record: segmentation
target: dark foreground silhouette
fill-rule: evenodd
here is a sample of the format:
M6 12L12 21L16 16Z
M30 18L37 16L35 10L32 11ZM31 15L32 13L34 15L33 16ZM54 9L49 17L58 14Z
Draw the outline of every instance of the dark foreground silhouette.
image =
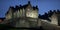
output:
M24 30L24 29L31 30L43 30L43 28L41 27L36 27L32 28L22 27L13 27L9 25L0 24L0 30L19 30L17 29Z

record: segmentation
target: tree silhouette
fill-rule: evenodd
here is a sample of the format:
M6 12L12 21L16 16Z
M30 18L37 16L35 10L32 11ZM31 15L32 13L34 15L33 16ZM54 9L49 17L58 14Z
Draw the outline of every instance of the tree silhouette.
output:
M57 9L57 13L60 13L59 9Z
M51 9L49 12L48 10L48 14L49 18L53 13Z
M41 15L39 13L38 18L41 18Z
M53 13L56 13L56 10L53 10Z

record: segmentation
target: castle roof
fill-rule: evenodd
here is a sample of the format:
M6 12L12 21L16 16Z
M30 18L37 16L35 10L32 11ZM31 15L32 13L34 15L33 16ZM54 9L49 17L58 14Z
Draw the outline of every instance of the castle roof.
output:
M50 21L52 21L48 18L54 15L59 16L60 16L60 11L59 10L55 11L57 10L51 11L51 10L47 12L49 13L45 13L44 15L39 15L39 18L44 19Z
M20 10L18 9L22 9L25 8L23 9L27 8L28 5L31 5L30 1L28 1L28 4L26 4L22 6L23 5L17 6L16 4L15 8L12 6L9 7L14 10L11 10L14 12ZM36 6L35 8L34 6L32 7L34 10L39 8ZM8 14L9 10L8 10L6 14Z
M49 17L50 17L55 14L56 15L60 14L60 11L58 9L57 11L55 10L52 12L48 13Z

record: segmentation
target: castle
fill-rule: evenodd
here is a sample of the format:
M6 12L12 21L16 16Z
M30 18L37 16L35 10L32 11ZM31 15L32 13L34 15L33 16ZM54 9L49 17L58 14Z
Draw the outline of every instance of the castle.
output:
M41 26L42 21L45 22L47 22L48 24L48 22L52 24L58 25L59 24L58 21L59 19L60 21L59 17L60 19L60 11L59 13L53 12L52 13L52 14L50 12L47 16L48 16L48 19L40 18L38 18L39 14L38 16L38 9L39 11L38 6L32 6L29 0L28 3L28 4L21 6L23 5L17 6L15 8L12 6L11 6L5 15L6 15L6 20L5 18L6 24L10 24L16 27L34 27ZM51 22L49 21L47 20L51 20ZM48 15L50 14L52 15ZM44 17L44 16L43 15L43 17ZM46 17L45 16L45 18L46 18ZM5 22L4 21L4 23L5 23Z
M10 20L10 19L14 19L12 21L14 20L14 21L19 21L19 22L17 22L17 24L16 25L19 27L22 23L25 23L25 24L23 24L22 26L25 26L25 24L26 24L27 27L29 24L28 21L30 22L30 21L33 22L33 23L31 23L32 25L33 23L37 24L37 19L38 19L38 7L37 6L35 7L31 5L30 1L28 2L28 4L24 5L23 6L21 5L20 6L16 6L15 8L14 7L10 7L7 13L6 13L6 19L5 20ZM20 25L18 25L19 22L20 22ZM29 20L27 21L27 20ZM36 21L36 22L35 21ZM25 22L26 22L26 23ZM28 25L27 25L28 24ZM36 26L36 25L35 25Z

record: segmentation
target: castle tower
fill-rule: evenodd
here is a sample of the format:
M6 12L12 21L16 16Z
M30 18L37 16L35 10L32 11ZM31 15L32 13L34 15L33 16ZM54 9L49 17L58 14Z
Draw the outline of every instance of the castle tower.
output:
M33 5L33 8L30 2L31 1L28 1L28 5L26 9L26 17L37 18L38 18L38 12L37 5L35 8Z
M53 24L58 25L58 21L57 14L56 15L55 11L51 17L51 24Z
M14 9L14 7L10 7L6 14L5 13L6 17L6 20L8 20L12 18L12 14Z

